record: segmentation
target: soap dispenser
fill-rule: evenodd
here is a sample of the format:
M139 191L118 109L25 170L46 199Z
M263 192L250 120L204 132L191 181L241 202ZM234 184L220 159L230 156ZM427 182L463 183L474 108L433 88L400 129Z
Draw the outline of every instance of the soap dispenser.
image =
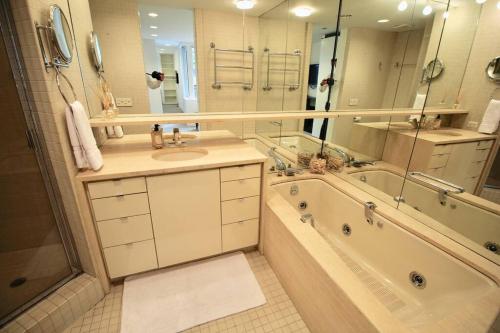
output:
M151 134L152 146L157 149L159 149L163 148L164 143L163 134L163 128L161 128L159 124L155 124L153 130L152 128Z

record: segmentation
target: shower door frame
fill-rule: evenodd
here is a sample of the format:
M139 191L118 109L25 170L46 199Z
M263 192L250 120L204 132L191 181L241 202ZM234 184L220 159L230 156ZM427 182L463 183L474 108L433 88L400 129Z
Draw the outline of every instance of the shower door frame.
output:
M22 109L26 126L26 134L29 147L35 156L53 214L69 264L72 273L31 299L11 313L0 319L0 327L10 321L21 313L35 304L82 272L81 266L62 202L62 197L59 191L54 172L48 158L48 151L43 140L43 133L35 118L34 113L35 107L32 102L31 92L27 84L24 62L20 52L20 47L10 5L9 0L0 0L0 37L5 45L9 62L17 89L19 101L22 105Z

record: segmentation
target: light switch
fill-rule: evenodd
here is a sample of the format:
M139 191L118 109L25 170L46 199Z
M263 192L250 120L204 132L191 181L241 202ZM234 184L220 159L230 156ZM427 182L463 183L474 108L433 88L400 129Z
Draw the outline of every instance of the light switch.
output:
M116 106L119 107L133 107L132 98L126 98L118 97L120 98L116 98Z

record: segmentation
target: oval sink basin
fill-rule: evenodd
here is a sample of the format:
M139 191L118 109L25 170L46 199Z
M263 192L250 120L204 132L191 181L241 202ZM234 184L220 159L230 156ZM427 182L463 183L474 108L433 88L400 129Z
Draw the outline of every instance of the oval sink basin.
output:
M440 135L449 136L461 136L462 134L458 132L447 130L436 130L428 132L430 134Z
M163 161L181 161L197 159L207 155L208 151L204 149L188 148L167 148L160 151L156 152L152 154L152 158L156 160Z

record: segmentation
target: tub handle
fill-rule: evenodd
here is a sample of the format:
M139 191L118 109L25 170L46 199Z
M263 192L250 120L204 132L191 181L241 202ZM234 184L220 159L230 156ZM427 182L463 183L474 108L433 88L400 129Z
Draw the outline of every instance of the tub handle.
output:
M366 220L371 226L373 223L373 213L376 207L377 207L376 204L370 201L364 203L365 208L364 211Z

